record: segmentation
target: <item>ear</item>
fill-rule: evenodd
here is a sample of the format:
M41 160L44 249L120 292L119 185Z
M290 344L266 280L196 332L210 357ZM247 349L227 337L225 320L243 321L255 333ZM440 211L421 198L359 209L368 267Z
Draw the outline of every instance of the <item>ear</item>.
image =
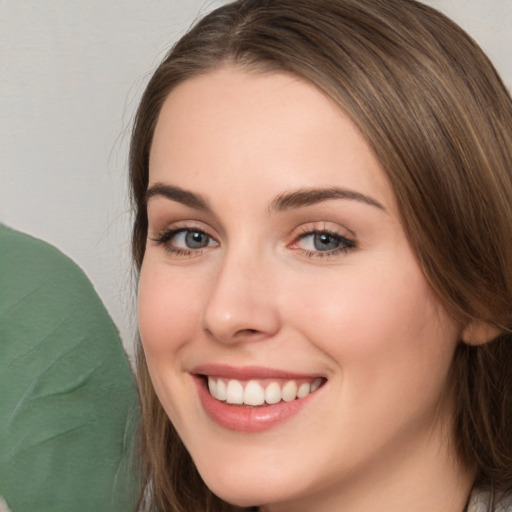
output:
M503 332L500 328L490 323L478 320L471 321L463 330L461 338L463 342L469 345L474 346L482 345L494 340L497 337Z

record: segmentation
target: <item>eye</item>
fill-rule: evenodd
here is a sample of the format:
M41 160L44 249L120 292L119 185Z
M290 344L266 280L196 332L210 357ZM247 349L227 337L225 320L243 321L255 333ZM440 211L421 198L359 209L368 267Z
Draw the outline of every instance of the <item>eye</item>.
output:
M175 246L180 248L193 249L201 249L208 246L213 245L213 240L205 233L201 231L195 230L182 230L177 232L171 237L169 241Z
M320 257L333 256L337 254L351 250L356 246L355 242L340 233L325 229L318 230L311 229L298 236L291 246L291 248L301 250L308 257Z
M308 250L327 251L331 251L337 249L342 243L341 237L332 234L330 233L324 232L322 233L312 233L302 236L301 239L305 249Z
M186 256L200 253L202 249L219 245L212 237L205 232L199 229L187 228L178 228L165 231L157 237L151 239L158 245L164 246L167 251L173 254Z

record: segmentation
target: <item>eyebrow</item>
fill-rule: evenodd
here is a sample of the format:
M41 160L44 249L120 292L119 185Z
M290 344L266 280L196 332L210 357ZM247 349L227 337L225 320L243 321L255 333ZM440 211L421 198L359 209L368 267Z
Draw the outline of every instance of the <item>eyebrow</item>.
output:
M377 208L385 212L386 210L383 205L373 198L358 192L348 189L333 187L321 188L301 189L288 193L281 194L274 199L270 205L270 212L280 212L312 205L325 201L335 199L344 199L357 201ZM148 188L146 195L146 204L152 197L161 196L189 207L195 209L211 213L212 209L207 199L200 195L183 189L176 186L157 182Z
M278 212L289 210L312 205L325 201L333 199L345 199L357 201L377 208L384 211L387 211L382 204L373 198L355 191L348 189L334 187L324 188L300 189L294 192L281 194L277 198L273 200L270 206L270 210Z
M211 212L212 210L207 199L198 194L188 191L176 186L161 183L158 182L149 187L145 195L146 205L150 199L157 196L163 196L171 200L182 204L191 208L207 212Z

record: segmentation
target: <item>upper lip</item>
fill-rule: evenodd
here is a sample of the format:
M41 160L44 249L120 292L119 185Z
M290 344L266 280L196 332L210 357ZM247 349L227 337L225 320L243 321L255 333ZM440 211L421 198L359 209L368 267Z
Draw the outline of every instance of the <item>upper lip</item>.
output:
M324 377L317 373L300 373L284 370L272 368L256 366L242 366L238 367L221 364L203 364L194 368L191 373L199 375L203 375L215 377L221 377L229 379L244 380L273 378L286 379L298 379Z

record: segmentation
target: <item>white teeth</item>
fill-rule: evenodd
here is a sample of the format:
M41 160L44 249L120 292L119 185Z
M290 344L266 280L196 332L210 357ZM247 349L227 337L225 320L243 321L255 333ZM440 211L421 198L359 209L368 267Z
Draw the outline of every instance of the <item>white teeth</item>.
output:
M322 382L322 379L320 378L318 378L312 383L311 388L311 392L313 392L317 390L320 386Z
M306 396L310 393L311 389L311 387L309 383L302 383L299 387L297 392L297 396L298 398L302 398Z
M227 396L226 395L226 385L224 381L220 380L216 381L213 377L208 377L208 388L212 396L221 401L225 401Z
M217 384L215 380L213 378L209 377L208 378L208 388L210 392L211 395L217 398Z
M227 385L226 394L226 399L227 403L236 404L242 404L243 400L244 390L242 385L239 381L235 380L230 380Z
M223 401L227 399L227 387L225 382L221 380L218 380L216 387L216 395L214 395L217 399Z
M282 390L282 399L287 402L289 402L295 399L297 395L297 385L295 381L288 381L284 386Z
M249 381L245 388L243 396L243 402L248 405L256 406L264 404L265 398L264 391L261 385L255 381Z
M265 400L267 404L275 404L281 401L281 388L277 382L272 382L266 387L265 392Z
M303 398L315 391L320 387L323 381L320 377L316 379L311 383L305 381L298 386L296 381L292 380L288 381L281 387L277 381L270 382L265 388L255 380L251 380L244 385L236 379L232 379L227 382L220 378L208 377L208 388L212 396L220 401L225 401L230 404L244 404L252 406L259 406L264 404L265 402L270 405L279 403L281 401L290 402L298 398Z

